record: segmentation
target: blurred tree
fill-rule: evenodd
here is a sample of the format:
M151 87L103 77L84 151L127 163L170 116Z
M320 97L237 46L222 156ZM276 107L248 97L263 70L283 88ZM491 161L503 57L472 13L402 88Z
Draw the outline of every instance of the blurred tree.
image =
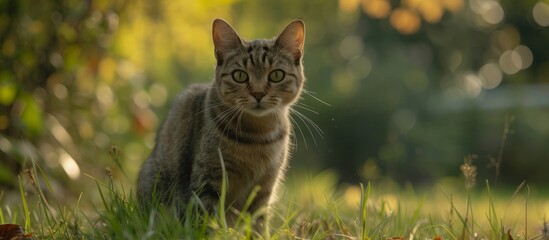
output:
M68 181L79 179L83 170L94 175L105 166L116 164L108 157L111 144L122 150L123 156L115 156L116 160L142 161L152 146L158 119L150 107L164 105L168 94L174 94L179 89L165 86L181 86L180 80L186 72L196 73L208 80L205 73L210 55L204 56L204 52L211 52L209 30L213 15L225 15L232 1L183 1L175 3L168 1L157 2L135 1L130 8L125 0L108 1L104 0L85 1L67 0L48 2L21 1L1 1L0 6L0 67L0 185L15 186L18 172L31 161L40 161L42 166L59 184L74 187L79 186ZM134 172L140 165L125 161L115 163Z
M0 44L1 50L0 67L0 90L2 94L0 98L0 167L5 170L0 172L0 184L15 184L16 175L27 160L37 160L45 156L48 152L40 151L41 141L48 140L48 130L67 129L72 133L73 124L65 123L53 126L50 119L56 119L55 115L62 115L66 118L75 107L69 99L75 94L72 90L76 85L76 71L84 67L92 72L96 70L96 61L106 54L110 38L117 28L118 22L118 15L125 6L125 1L29 1L1 1L0 6ZM71 147L65 145L70 135L66 136L59 130L53 144L54 148L66 149Z
M0 184L13 185L20 168L29 160L39 160L46 171L62 184L69 185L85 171L95 176L106 166L118 164L129 173L131 180L154 145L155 131L169 107L169 100L190 83L211 81L214 63L211 39L211 21L215 18L224 18L233 24L244 38L271 38L289 21L296 18L304 18L307 28L305 63L308 90L297 109L320 126L323 136L307 120L294 115L297 149L292 166L313 166L338 169L344 181L370 180L386 176L402 181L428 181L449 175L459 176L457 168L466 154L479 154L478 161L487 161L498 153L505 115L515 115L514 132L505 148L502 173L508 181L524 178L543 180L542 170L549 162L542 160L549 155L543 144L549 141L547 102L540 97L546 95L549 72L549 48L545 47L549 34L549 7L546 1L446 0L427 0L249 1L245 0L185 1L133 1L130 7L125 0L100 0L86 1L64 0L52 1L0 1ZM479 168L479 175L486 175L485 168ZM512 169L522 169L518 175ZM315 98L328 102L328 106Z

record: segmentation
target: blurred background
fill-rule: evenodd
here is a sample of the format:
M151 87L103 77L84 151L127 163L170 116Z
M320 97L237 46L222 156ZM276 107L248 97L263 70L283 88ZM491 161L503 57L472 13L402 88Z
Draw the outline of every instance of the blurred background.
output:
M53 1L9 0L0 2L0 185L3 190L18 187L18 176L35 161L49 177L54 189L68 196L75 196L94 182L83 174L104 178L106 167L114 176L124 176L133 184L140 166L154 146L156 132L176 94L191 84L211 81L215 65L211 35L212 19L222 18L230 22L245 39L275 37L292 19L299 18L306 22L306 40L304 62L308 92L301 101L308 109L296 107L309 121L295 114L294 140L296 147L291 162L290 176L303 170L318 171L330 169L341 183L388 181L421 185L462 176L459 167L470 153L478 171L478 178L516 186L524 180L531 184L547 184L549 165L549 0L404 0L262 1L232 0L192 1L61 0Z

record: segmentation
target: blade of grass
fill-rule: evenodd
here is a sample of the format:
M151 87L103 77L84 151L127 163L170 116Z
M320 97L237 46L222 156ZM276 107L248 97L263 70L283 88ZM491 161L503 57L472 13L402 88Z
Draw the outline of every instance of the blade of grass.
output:
M109 211L110 210L109 203L108 205L104 195L99 182L96 178L95 181L95 182L101 199L106 211Z
M367 226L367 213L368 215L367 207L367 203L370 196L371 186L369 181L366 190L365 190L363 185L362 183L360 184L361 192L361 203L360 208L361 216L361 239L370 239L367 235L366 224Z
M464 222L468 221L468 219L463 217L457 209L453 201L453 198L449 195L442 189L441 190L447 199L450 201L451 205L451 209L453 209L453 212L457 215L459 219L463 224L465 228L468 228L466 223ZM467 215L466 216L467 218Z
M36 167L34 171L39 170L49 191L56 203L59 213L61 217L61 221L56 221L56 225L60 227L58 229L62 229L61 227L66 228L66 225L68 222L63 209L57 198L55 194L52 186L46 174L40 166L41 165L35 164L34 166ZM72 239L68 232L69 231L62 231L65 235L66 240L67 239Z
M251 205L257 194L261 189L262 188L258 185L256 185L248 197L242 209L240 214L239 214L235 225L239 225L243 219L244 217L244 213L247 212L248 209Z
M520 185L516 188L511 197L508 201L506 205L506 206L503 217L504 221L506 218L506 214L508 210L508 209L512 202L516 197L522 190L527 184L525 179L524 181L522 181Z
M420 214L420 212L425 202L426 198L426 196L424 196L419 204L419 205L415 210L413 214L411 219L411 223L414 223L418 221Z
M30 174L31 174L31 176L35 182L36 188L39 194L40 200L44 205L44 213L48 222L49 225L51 226L50 218L55 224L59 224L56 218L54 217L54 213L52 212L52 208L47 199L43 191L40 186L41 186L40 181L38 177L38 170L40 170L45 181L48 181L47 177L43 171L38 164L35 163L35 161L32 161L33 169ZM59 202L58 204L58 208L60 209ZM57 200L55 196L53 197Z
M221 191L219 201L219 220L221 225L223 229L227 230L227 223L225 213L225 206L226 194L228 182L227 174L226 171L223 157L220 148L218 148L218 152L222 171L222 178Z
M347 235L349 234L348 229L348 228L343 221L342 221L338 211L334 206L328 199L326 195L324 195L325 199L325 200L332 215L335 219L339 229L342 234Z
M525 231L524 235L524 239L528 239L528 205L530 194L530 189L528 184L526 185L527 193L525 203L525 228L524 226Z
M0 224L5 224L5 219L3 211L3 208L0 208ZM2 202L4 195L4 191L1 191L0 194L0 202Z
M489 224L491 225L491 234L492 238L490 239L496 239L499 231L498 220L497 213L496 213L494 201L493 196L490 185L488 180L486 180L486 184L488 196L488 201L489 205L488 212L487 216ZM496 224L494 224L494 221L496 221Z
M25 194L20 176L18 175L19 184L19 188L22 202L23 204L25 220L25 226L24 228L28 230L31 226L30 216L30 212L28 208L27 201Z

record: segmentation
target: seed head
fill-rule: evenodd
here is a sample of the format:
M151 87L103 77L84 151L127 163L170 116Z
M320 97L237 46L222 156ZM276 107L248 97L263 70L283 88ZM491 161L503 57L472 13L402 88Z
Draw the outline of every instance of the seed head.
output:
M477 158L477 156L475 155L468 155L464 157L464 162L460 167L460 169L465 178L465 183L466 189L470 189L474 186L476 182L477 168L474 164L473 166L473 160Z

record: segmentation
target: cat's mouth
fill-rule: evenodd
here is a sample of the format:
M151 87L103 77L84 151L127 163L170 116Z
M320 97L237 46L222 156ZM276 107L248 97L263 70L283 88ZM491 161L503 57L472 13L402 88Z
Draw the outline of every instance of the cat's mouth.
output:
M273 110L273 108L267 107L262 104L258 103L256 105L252 107L247 109L247 113L248 112L252 115L257 116L259 117L264 116L272 112Z

